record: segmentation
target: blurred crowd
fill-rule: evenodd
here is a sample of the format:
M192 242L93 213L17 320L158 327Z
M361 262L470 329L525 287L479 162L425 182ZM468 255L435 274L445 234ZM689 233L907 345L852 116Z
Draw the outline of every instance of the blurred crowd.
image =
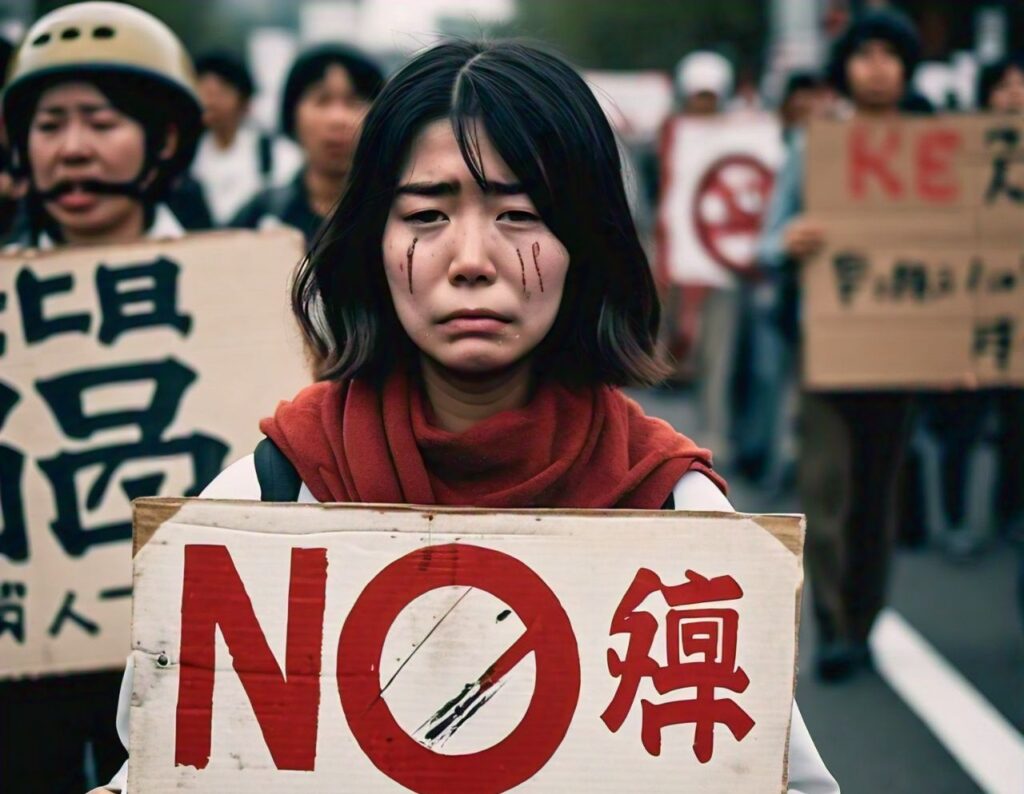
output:
M884 599L893 545L934 543L959 561L1024 535L1024 396L1019 389L940 393L891 392L808 392L800 389L800 268L827 243L826 230L804 213L805 129L812 118L874 118L934 112L929 102L910 87L920 58L917 32L906 18L892 11L869 11L835 39L826 69L791 73L773 110L751 80L715 51L687 53L674 75L675 114L695 118L777 113L785 156L762 216L755 263L732 287L692 291L664 282L664 344L677 358L676 387L693 390L703 430L684 429L715 452L717 466L776 494L796 493L808 519L807 564L813 591L819 641L815 667L822 680L839 681L870 665L867 637ZM261 129L249 116L255 84L245 61L226 51L195 54L195 76L158 65L133 79L100 71L88 80L68 81L68 61L47 62L41 34L17 51L2 46L2 60L10 61L4 104L3 172L0 176L0 231L5 245L42 248L61 243L125 241L110 233L121 209L99 219L89 194L116 196L144 215L141 230L296 227L310 244L344 190L364 115L385 82L385 72L370 55L343 44L323 44L299 54L284 81L276 129ZM1024 113L1024 53L983 65L978 77L976 106L987 113ZM624 147L638 225L653 241L662 167L656 146ZM113 139L111 113L141 129L141 164L118 171L126 144ZM77 76L109 61L104 49L119 46L119 37L101 35L103 26L93 28L89 51L71 64ZM51 176L70 166L100 181L62 181Z

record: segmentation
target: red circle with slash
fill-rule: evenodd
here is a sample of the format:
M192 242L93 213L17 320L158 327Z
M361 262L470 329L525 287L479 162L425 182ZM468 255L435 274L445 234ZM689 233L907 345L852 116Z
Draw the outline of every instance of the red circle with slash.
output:
M754 262L752 258L739 260L722 249L725 238L739 236L750 237L751 249L761 227L762 217L771 193L774 179L771 171L759 160L749 155L735 154L720 158L710 165L696 187L692 208L693 222L698 238L706 251L718 264L735 271L748 271ZM705 216L704 202L711 196L717 197L725 211L724 218L710 219ZM739 173L743 176L739 181L726 177L729 172Z
M413 791L429 794L454 791L504 792L528 780L546 764L563 740L576 709L580 688L579 648L567 614L553 592L532 569L508 554L472 545L448 544L417 550L391 563L373 578L360 595L346 619L339 638L337 679L342 708L355 739L374 765L387 776ZM384 642L395 619L410 602L432 589L461 585L487 591L511 607L527 628L523 635L489 668L479 681L482 691L494 685L521 660L533 652L536 666L535 689L524 717L510 734L493 746L474 754L448 755L435 752L409 736L397 723L381 692L379 671Z

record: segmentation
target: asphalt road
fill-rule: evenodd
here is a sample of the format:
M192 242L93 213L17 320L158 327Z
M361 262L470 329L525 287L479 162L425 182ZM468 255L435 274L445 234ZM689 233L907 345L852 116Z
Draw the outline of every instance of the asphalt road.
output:
M996 771L991 756L1005 746L1017 749L1024 740L1024 623L1014 600L1017 566L1016 551L1005 543L997 543L968 562L954 562L935 547L898 550L891 582L889 606L899 625L906 624L928 650L923 659L893 653L893 675L870 671L842 684L824 685L813 676L814 633L810 611L813 592L806 593L800 637L801 652L797 699L821 755L846 794L964 794L983 791L1024 791ZM660 416L700 444L701 436L690 396L683 392L654 391L633 393L649 413ZM742 512L799 512L799 500L793 492L769 493L726 471L733 505ZM900 693L897 678L926 693L921 701ZM1020 779L1024 781L1024 754L1000 754L1021 765ZM993 707L993 720L981 719Z

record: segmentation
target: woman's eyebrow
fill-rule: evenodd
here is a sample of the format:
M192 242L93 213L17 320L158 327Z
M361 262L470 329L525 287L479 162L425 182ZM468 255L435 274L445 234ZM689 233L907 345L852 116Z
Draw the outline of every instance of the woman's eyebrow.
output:
M433 197L446 196L456 196L461 192L460 183L453 181L443 182L419 182L407 183L398 187L396 192L400 195L412 195ZM510 183L489 180L484 183L483 192L487 195L504 195L508 196L519 195L526 193L523 184L516 182Z
M453 181L445 182L418 182L408 183L399 186L396 192L400 195L412 195L433 197L444 196L456 196L460 191L460 187L458 183Z

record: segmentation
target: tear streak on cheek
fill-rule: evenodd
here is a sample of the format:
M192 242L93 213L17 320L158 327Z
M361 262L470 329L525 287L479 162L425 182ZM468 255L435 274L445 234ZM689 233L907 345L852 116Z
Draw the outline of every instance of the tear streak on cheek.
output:
M413 258L418 238L414 238L406 253L407 266L406 269L408 280L408 287L411 295L413 292Z
M530 292L528 291L525 273L525 264L520 250L517 247L516 251L519 261L521 269L521 275L523 293L528 301L530 298Z
M541 292L544 292L543 278L539 264L540 247L539 242L534 242L532 246L532 254ZM520 259L522 261L521 256Z

